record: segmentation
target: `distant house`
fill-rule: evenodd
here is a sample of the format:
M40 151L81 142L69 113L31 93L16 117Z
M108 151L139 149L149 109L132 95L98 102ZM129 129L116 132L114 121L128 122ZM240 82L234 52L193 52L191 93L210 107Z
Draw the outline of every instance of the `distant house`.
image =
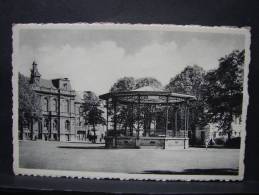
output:
M226 142L228 138L228 136L227 134L223 132L223 130L218 128L216 124L210 124L210 136L209 134L210 139L215 140L220 139ZM239 117L234 117L234 119L231 125L232 130L231 137L232 138L241 137L242 124L241 117L241 116Z
M204 145L206 141L212 140L211 141L217 144L218 143L225 144L228 138L228 134L224 133L222 129L218 128L217 124L213 123L209 123L208 125L203 128L197 128L195 132L195 142L198 144ZM241 117L241 116L239 117L234 117L234 119L231 125L232 131L231 138L234 138L241 137L242 124Z
M70 82L68 78L60 78L48 80L41 78L41 75L38 70L37 64L33 62L31 71L30 82L32 86L34 91L39 95L41 102L42 114L42 118L38 120L31 119L27 121L19 131L19 135L20 139L29 140L43 140L66 141L87 141L87 134L89 134L89 127L85 126L84 118L82 114L82 93L77 92L72 89Z

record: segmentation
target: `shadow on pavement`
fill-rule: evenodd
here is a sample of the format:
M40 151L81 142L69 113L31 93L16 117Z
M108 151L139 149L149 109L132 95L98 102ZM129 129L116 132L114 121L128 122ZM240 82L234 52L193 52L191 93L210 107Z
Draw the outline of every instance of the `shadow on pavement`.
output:
M238 169L185 169L183 172L169 171L154 170L150 170L142 172L142 173L149 174L167 174L184 175L238 175Z
M108 150L106 149L111 150L124 150L139 149L137 148L107 148L104 146L57 146L57 148L70 149L104 149Z
M106 146L57 146L57 148L72 149L108 149L104 147Z

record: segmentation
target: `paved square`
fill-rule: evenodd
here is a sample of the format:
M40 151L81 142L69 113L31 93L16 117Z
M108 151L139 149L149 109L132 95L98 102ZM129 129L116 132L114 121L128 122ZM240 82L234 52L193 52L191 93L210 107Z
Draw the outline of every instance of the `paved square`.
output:
M102 145L98 144L94 145L90 144L82 143L50 142L34 141L19 141L20 152L20 168L27 168L61 170L85 171L108 172L139 173L188 174L220 174L224 175L229 174L237 174L239 161L239 149L215 149L193 148L177 150L147 149L105 149Z

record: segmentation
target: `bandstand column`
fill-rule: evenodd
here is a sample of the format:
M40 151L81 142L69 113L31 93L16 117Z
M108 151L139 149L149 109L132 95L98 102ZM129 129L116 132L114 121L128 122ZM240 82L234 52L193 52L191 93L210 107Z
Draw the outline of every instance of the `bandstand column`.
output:
M178 129L177 123L177 119L178 121L177 116L177 107L175 110L175 135L177 135L177 127Z
M184 105L184 150L186 147L186 105Z
M117 147L117 98L115 97L112 98L113 102L114 114L114 127L115 141L115 147Z
M185 113L184 111L185 117L185 137L188 137L189 123L189 114L188 101L186 101L185 108Z
M168 100L169 102L169 98L167 95L166 100L166 119L165 132L165 136L167 136L168 126L168 117L169 107Z
M139 134L140 122L140 95L138 95L138 115L137 119L138 117L137 122L137 138L139 138Z
M188 138L189 124L189 108L187 104L186 109L186 124L187 128L186 126L187 132L187 136Z
M107 99L106 102L106 116L107 114L106 119L107 120L106 127L106 131L108 135L108 132L109 128L108 130L109 120L108 112L109 106L109 99Z
M134 105L132 102L131 107L131 112L132 110L131 115L132 113L131 118L131 129L130 136L133 136L134 122Z
M187 106L185 103L184 110L184 137L186 137L187 125Z

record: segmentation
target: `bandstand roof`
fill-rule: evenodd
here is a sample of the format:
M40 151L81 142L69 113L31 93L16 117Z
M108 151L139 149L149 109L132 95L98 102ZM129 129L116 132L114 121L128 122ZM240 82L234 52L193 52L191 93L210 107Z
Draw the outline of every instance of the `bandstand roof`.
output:
M164 91L158 88L157 88L150 86L145 86L147 87L142 87L134 90L128 91L126 91L112 92L101 95L99 97L104 100L108 100L111 98L116 98L120 103L125 104L136 104L140 102L140 103L149 104L164 104L168 103L171 104L178 103L189 100L189 101L197 99L195 98L197 97L190 95L183 94L168 92L170 91ZM168 101L167 103L167 99L168 97Z

